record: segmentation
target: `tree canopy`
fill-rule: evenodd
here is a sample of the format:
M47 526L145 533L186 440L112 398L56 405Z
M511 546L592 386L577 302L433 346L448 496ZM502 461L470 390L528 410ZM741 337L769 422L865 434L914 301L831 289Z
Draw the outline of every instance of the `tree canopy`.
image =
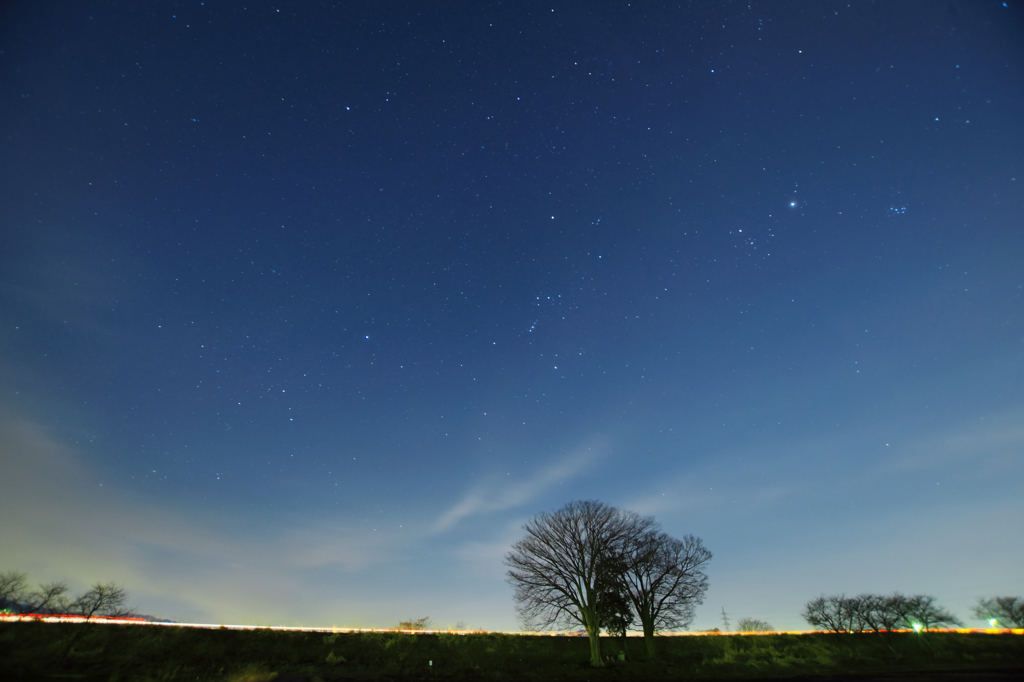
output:
M655 519L620 510L597 501L575 501L552 513L541 513L524 526L526 537L514 543L506 558L509 581L515 589L515 600L522 622L533 629L582 625L591 640L591 664L602 666L599 639L601 629L622 633L631 625L635 614L643 627L649 654L653 654L653 635L656 628L667 629L686 627L692 621L694 604L700 604L708 583L702 568L712 557L697 538L688 535L681 542L661 532Z

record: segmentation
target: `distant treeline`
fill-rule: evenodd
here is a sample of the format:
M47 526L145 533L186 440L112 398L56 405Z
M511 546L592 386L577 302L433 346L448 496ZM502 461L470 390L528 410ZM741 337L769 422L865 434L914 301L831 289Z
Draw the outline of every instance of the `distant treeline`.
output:
M803 612L804 619L814 627L837 633L858 632L887 632L901 629L928 630L937 628L963 625L957 617L937 605L933 597L926 595L905 596L899 593L888 595L864 594L852 597L842 595L822 596L808 602ZM989 621L990 627L1024 628L1024 599L1017 597L995 597L990 599L980 599L973 612L977 618Z
M66 582L54 582L41 584L33 589L28 582L27 574L15 571L0 573L0 611L17 614L64 615L80 616L89 619L95 616L124 617L135 615L134 609L127 607L127 591L117 583L96 583L86 592L76 597L70 596Z

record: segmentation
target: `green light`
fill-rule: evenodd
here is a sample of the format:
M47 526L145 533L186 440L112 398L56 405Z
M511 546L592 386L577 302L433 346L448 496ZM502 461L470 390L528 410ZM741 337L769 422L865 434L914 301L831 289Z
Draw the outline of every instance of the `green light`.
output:
M913 626L914 631L919 633L921 631L922 625L919 623L914 623Z
M992 628L996 628L997 626L997 622L998 622L996 618L993 618L989 620L990 626Z

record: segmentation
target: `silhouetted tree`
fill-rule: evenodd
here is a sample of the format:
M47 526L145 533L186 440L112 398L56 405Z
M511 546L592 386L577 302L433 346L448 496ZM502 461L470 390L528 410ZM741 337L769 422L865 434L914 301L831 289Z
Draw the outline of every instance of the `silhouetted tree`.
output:
M39 589L30 594L28 607L31 613L57 614L69 613L74 603L67 594L67 587L64 582L56 581L40 585Z
M93 616L115 617L123 617L133 615L134 609L127 607L127 592L120 586L115 583L111 582L106 584L96 583L85 593L69 604L68 612L85 617L88 622Z
M27 600L28 590L27 575L21 572L11 571L0 574L0 610L8 611L14 613L21 613L23 605Z
M654 634L655 630L670 630L688 627L694 617L695 606L701 604L709 583L703 569L712 557L699 538L689 535L680 540L673 538L662 532L652 523L648 531L630 536L623 553L624 571L623 578L635 611L643 629L648 658L655 658Z
M634 623L634 615L631 608L631 601L628 594L628 589L622 578L623 568L621 557L608 557L607 561L602 563L602 567L597 580L598 612L601 628L623 639L623 650L625 650L625 640L629 627Z
M403 621L398 624L398 629L411 630L428 630L432 620L428 617L424 617L417 619L410 619L406 621Z
M84 617L87 626L94 616L113 617L123 617L133 615L134 610L126 606L127 594L123 588L115 583L111 582L106 584L98 583L94 584L88 591L70 603L65 597L61 597L61 604L58 608L61 613L66 613ZM66 658L71 655L74 645L85 630L77 628L68 642L63 655Z
M739 632L771 632L775 630L768 622L753 618L742 618L738 623L737 628Z
M858 621L857 610L857 600L843 595L827 596L822 596L808 602L802 614L805 620L814 627L821 628L838 633L857 631L856 625Z
M917 629L918 624L923 631L943 626L961 626L959 619L949 612L936 605L933 597L925 595L915 595L908 598L908 607L907 614L904 619L909 627Z
M24 572L10 571L0 575L0 609L22 614L29 613L50 614L67 612L72 603L67 596L67 585L62 582L53 582L40 585L37 590L29 591L27 576Z
M1006 596L987 599L980 599L974 610L975 616L980 619L987 620L995 619L1002 627L1019 628L1024 628L1024 598Z
M607 588L609 575L615 571L614 565L629 542L653 526L653 520L594 501L574 501L553 513L541 513L524 526L526 537L514 543L504 562L509 568L508 579L515 589L515 599L521 620L533 629L546 629L556 625L580 624L590 637L591 666L604 666L600 651L601 609L601 592Z
M864 594L854 598L860 622L864 629L869 629L876 633L888 632L906 627L907 618L912 606L912 600L898 593L886 596L882 595Z

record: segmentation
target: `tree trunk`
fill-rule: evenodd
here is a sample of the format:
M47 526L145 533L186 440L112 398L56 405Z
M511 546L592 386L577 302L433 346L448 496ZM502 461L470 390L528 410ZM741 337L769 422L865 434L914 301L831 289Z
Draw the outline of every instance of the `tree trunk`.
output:
M592 629L588 627L587 630L590 642L591 658L591 667L604 667L604 663L601 652L600 633L600 628L594 628Z
M643 629L647 656L648 660L658 658L655 651L654 634L654 624L653 623L643 623Z

